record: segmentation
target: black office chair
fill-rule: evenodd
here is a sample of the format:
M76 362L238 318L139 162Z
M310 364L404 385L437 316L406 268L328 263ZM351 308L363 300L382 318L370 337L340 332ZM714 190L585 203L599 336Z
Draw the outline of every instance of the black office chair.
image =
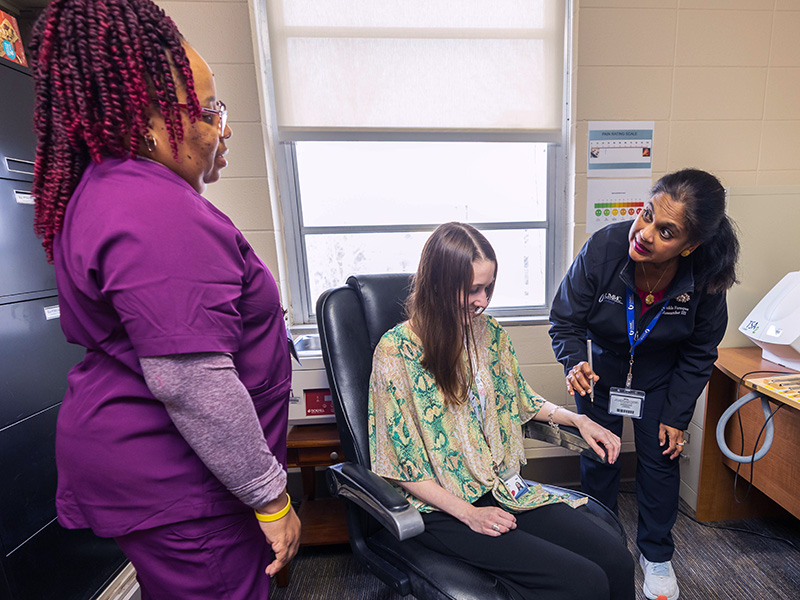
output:
M350 276L346 285L324 292L317 301L316 312L324 362L331 390L338 429L346 462L328 468L327 477L332 495L345 498L350 542L354 554L364 566L401 595L412 594L419 600L509 600L513 597L493 575L457 560L432 551L413 538L425 529L421 516L392 485L370 471L368 428L368 390L374 348L384 333L403 320L403 305L409 292L411 276L404 274ZM554 442L566 447L586 452L587 446L575 429L562 427L560 433L545 424L536 422L525 431L529 436ZM588 511L605 528L624 540L624 532L615 514L590 497L589 503L578 510ZM545 484L547 491L579 498L585 494Z

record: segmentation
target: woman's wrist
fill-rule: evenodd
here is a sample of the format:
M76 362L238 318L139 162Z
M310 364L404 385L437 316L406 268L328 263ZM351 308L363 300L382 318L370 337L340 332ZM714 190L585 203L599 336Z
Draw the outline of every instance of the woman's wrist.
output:
M556 415L559 410L564 410L561 406L553 404L548 412L547 418L549 426L558 429L558 424L555 420Z
M287 492L283 491L279 496L271 501L255 510L256 515L259 521L265 522L269 522L280 519L288 513L291 506L291 498Z
M556 410L552 413L553 419L557 425L559 420L561 424L575 427L579 429L589 420L588 416L576 413L561 406L558 406ZM558 414L561 418L556 418Z
M573 426L579 429L588 422L590 421L589 416L580 414L569 411L567 411L572 421Z
M460 521L465 524L469 526L469 522L471 521L473 515L477 509L474 505L468 502L464 501L464 505L461 506L457 513L453 515Z

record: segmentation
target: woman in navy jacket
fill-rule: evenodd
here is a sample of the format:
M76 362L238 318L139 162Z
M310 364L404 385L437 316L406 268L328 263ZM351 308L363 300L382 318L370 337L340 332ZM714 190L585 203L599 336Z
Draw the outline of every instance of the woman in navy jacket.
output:
M577 410L621 436L624 416L633 417L637 463L636 482L639 517L637 541L645 574L644 593L650 599L663 595L672 600L680 594L671 561L674 549L671 531L677 516L680 479L678 458L684 445L683 434L693 414L697 399L709 378L727 323L726 292L736 281L735 268L739 247L733 225L725 214L725 190L715 177L700 170L688 169L664 176L654 187L642 211L632 223L614 223L595 233L580 251L561 284L552 305L550 333L556 357L565 367L567 391L576 397ZM620 464L608 465L581 459L582 489L616 511L620 474ZM587 339L592 339L591 364L587 352Z

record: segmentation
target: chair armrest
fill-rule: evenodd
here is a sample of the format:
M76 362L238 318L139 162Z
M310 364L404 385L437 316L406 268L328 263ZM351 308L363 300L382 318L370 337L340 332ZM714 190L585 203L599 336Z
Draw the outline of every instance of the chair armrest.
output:
M579 452L581 455L601 463L607 463L606 459L595 452L581 436L579 431L576 427L559 425L558 429L551 427L547 423L531 420L524 425L524 434L526 438L536 439L566 448L572 451Z
M336 497L343 497L357 505L377 520L393 534L400 541L416 536L424 531L424 523L420 514L395 488L381 477L358 464L347 462L328 467L326 474L331 494Z

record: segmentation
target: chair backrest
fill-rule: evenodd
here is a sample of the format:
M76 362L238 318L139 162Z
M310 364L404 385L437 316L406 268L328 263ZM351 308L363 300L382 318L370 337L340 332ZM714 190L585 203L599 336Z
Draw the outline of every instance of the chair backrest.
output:
M317 300L316 313L324 362L331 391L341 443L347 460L369 467L368 398L373 351L383 334L404 319L404 304L410 290L412 276L408 274L351 275L346 285L326 291Z

